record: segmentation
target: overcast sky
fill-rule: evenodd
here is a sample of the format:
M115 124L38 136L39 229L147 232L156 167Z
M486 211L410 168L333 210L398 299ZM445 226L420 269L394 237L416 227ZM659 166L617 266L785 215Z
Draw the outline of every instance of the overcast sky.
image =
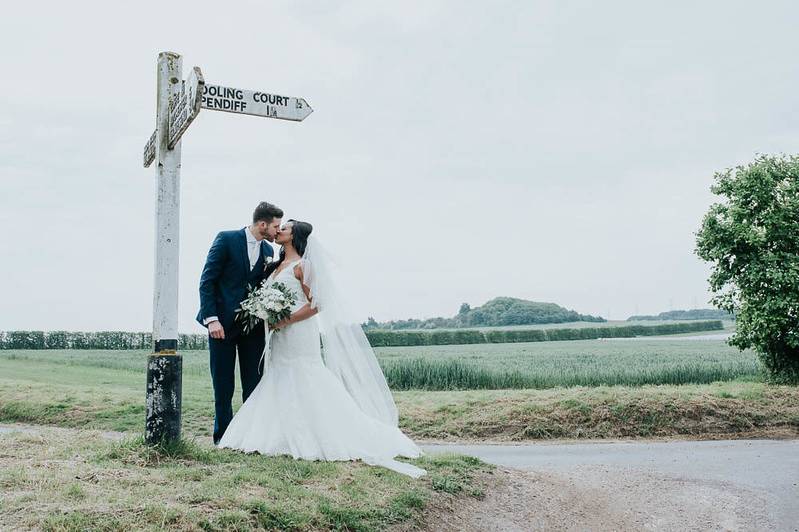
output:
M0 116L0 284L0 329L150 330L152 325L155 169L141 167L141 149L155 126L156 54L167 49L184 55L184 73L199 65L207 82L306 98L315 112L301 124L204 110L183 137L181 189L180 330L197 333L198 281L210 243L218 230L242 228L261 199L280 205L289 216L313 222L317 236L336 252L363 313L379 320L453 315L463 301L475 306L500 295L557 303L580 312L623 320L632 314L707 306L707 267L694 255L695 233L714 198L709 189L715 171L751 160L755 154L797 151L798 7L794 2L447 2L395 2L16 2L5 7L0 26L2 77Z

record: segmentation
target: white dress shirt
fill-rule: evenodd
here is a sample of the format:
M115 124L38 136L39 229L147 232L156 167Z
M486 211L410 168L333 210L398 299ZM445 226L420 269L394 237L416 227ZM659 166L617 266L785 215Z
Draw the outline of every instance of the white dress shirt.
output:
M250 269L252 270L259 257L261 241L256 239L256 237L252 233L249 227L245 228L245 233L247 240L249 260L250 260Z

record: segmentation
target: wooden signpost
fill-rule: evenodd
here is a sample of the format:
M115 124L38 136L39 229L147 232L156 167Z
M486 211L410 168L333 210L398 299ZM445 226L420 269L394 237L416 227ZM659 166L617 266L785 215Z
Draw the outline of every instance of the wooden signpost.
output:
M179 200L182 137L202 108L300 122L314 111L304 99L214 85L207 85L199 68L195 66L184 81L182 77L182 57L172 52L161 52L158 58L158 76L156 128L145 145L143 152L144 168L156 162L157 195L156 199L155 276L153 307L153 353L148 356L147 371L145 435L148 444L156 444L162 441L174 441L180 439L182 395L182 357L178 352Z

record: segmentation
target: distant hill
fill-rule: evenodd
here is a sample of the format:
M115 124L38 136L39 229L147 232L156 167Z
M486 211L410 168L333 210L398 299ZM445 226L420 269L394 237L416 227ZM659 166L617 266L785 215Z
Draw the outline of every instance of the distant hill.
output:
M544 303L506 297L499 297L489 301L480 307L473 308L467 303L462 304L458 313L451 318L410 319L385 322L376 322L372 317L363 325L365 329L377 329L394 330L502 326L573 322L577 321L598 322L606 322L604 318L587 315L583 315L553 303Z
M652 321L675 320L706 320L711 319L734 320L734 316L726 311L718 309L694 309L690 310L679 310L663 312L655 316L651 315L631 316L626 321Z

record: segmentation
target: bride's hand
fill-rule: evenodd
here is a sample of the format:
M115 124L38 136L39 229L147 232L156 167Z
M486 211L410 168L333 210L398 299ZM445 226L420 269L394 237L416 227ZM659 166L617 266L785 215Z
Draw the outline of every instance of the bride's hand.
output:
M275 330L284 328L289 325L291 324L290 319L285 319L278 323L273 325L271 323L269 326L270 331L274 331Z

